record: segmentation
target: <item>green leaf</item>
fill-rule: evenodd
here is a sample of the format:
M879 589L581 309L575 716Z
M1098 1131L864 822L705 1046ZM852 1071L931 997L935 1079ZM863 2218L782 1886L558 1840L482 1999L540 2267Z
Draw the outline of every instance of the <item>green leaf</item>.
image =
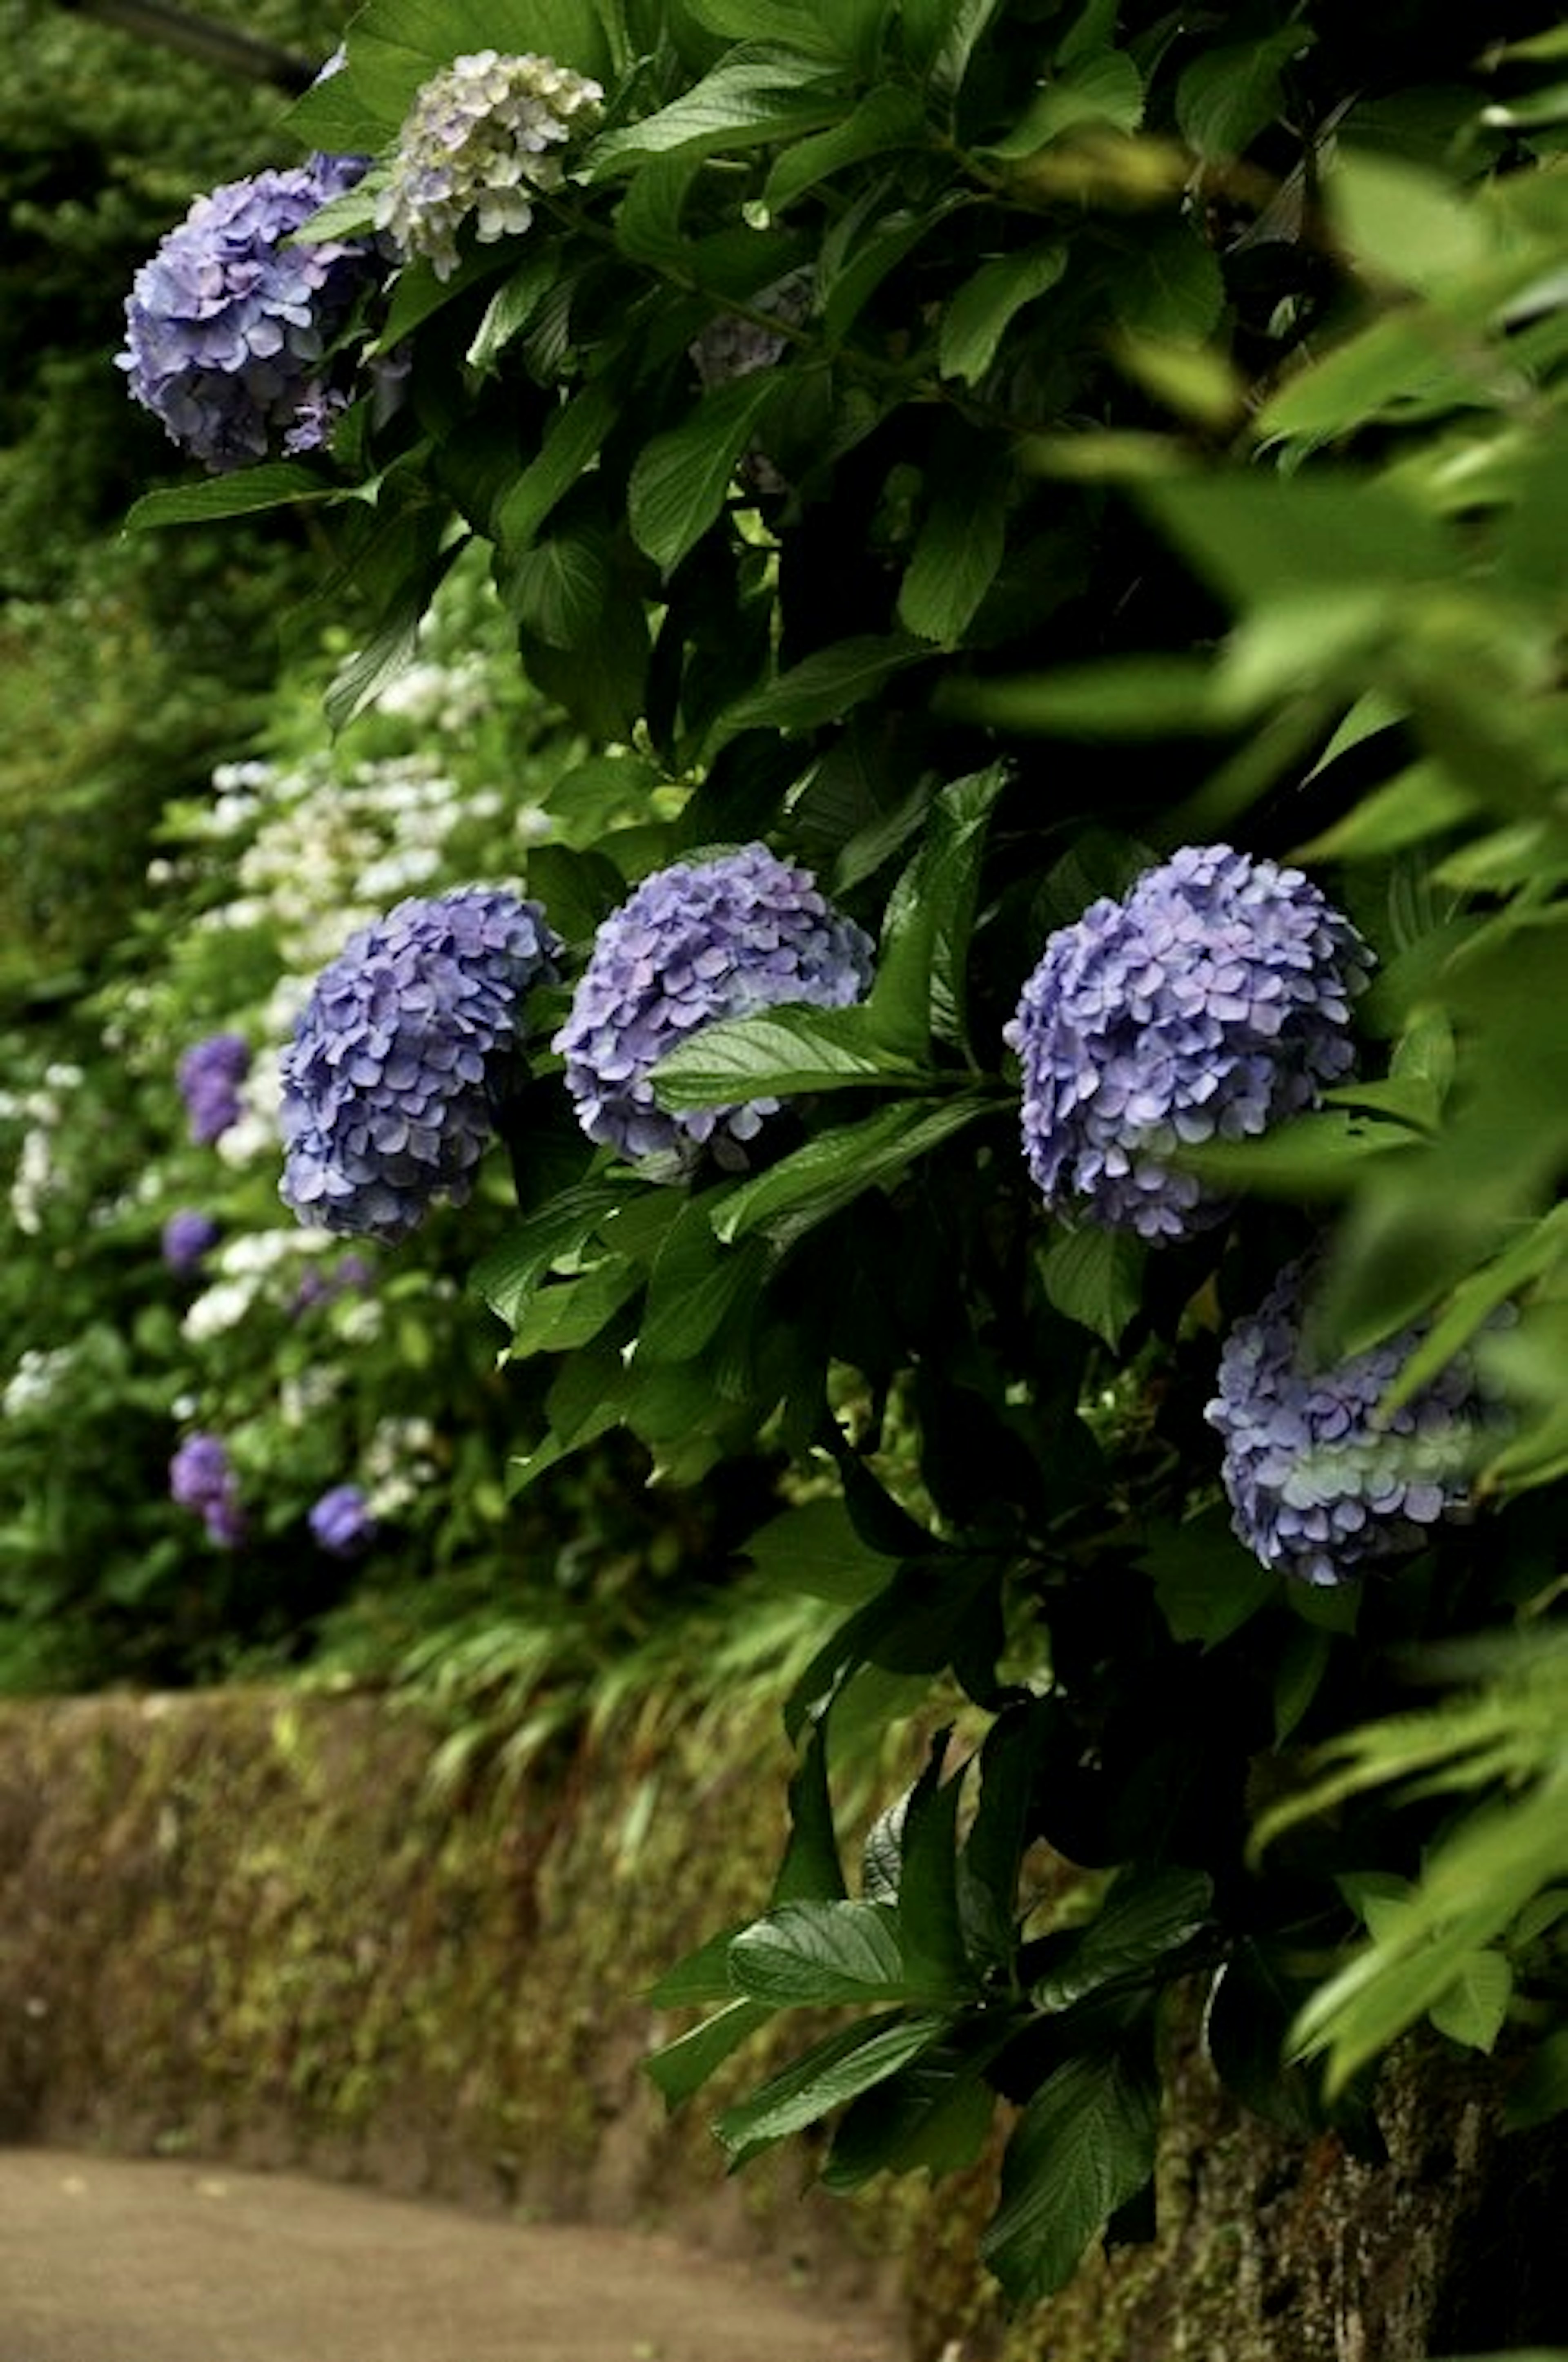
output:
M634 541L665 573L674 569L716 521L722 510L740 459L754 439L759 424L779 392L781 374L763 370L708 390L680 425L654 437L638 455L628 486L628 515Z
M594 1340L642 1286L643 1273L626 1258L611 1254L574 1278L549 1282L540 1286L521 1308L514 1322L510 1355L520 1361L536 1352L563 1352L576 1350Z
M864 1604L834 1632L800 1677L785 1708L786 1727L795 1731L806 1719L823 1717L864 1665L874 1665L888 1672L928 1676L948 1667L982 1672L992 1667L1003 1644L999 1601L1002 1567L993 1556L945 1551L921 1553L903 1564L886 1588Z
M703 2022L649 2054L641 2064L669 2108L674 2109L692 2096L729 2056L772 2018L774 2013L768 2004L738 1998Z
M897 2072L935 2040L945 2022L938 2016L906 2017L902 2013L875 2018L827 2037L746 2099L722 2112L713 2128L737 2163L768 2145L795 2134Z
M869 1546L859 1534L842 1499L836 1496L799 1503L759 1529L745 1543L745 1554L764 1580L781 1589L843 1605L858 1604L887 1583L893 1570L886 1554Z
M981 152L1007 162L1031 158L1055 139L1091 126L1135 133L1142 123L1145 105L1144 83L1135 62L1126 51L1107 47L1092 52L1085 50L1041 84L1013 130Z
M789 1784L789 1836L770 1897L771 1910L788 1904L827 1904L846 1899L828 1772L827 1734L819 1724L809 1731Z
M1236 718L1221 706L1214 667L1205 656L1108 657L1091 665L1066 666L1044 675L1010 681L952 684L940 695L938 710L1008 731L1034 732L1094 740L1162 739L1174 734L1211 734Z
M698 1198L679 1216L667 1233L650 1273L647 1306L639 1326L637 1352L652 1359L677 1361L693 1357L709 1345L733 1310L757 1295L766 1267L766 1252L761 1241L747 1241L737 1246L724 1246L714 1237L708 1203Z
M1072 1939L1063 1960L1032 1987L1030 1999L1036 2008L1061 2012L1107 1984L1146 1980L1153 1970L1169 1973L1169 1956L1182 1951L1210 1923L1213 1886L1206 1874L1172 1866L1130 1867L1119 1872L1094 1918Z
M316 469L299 462L280 461L254 466L195 483L161 488L140 497L127 512L125 529L138 531L181 524L198 524L256 513L297 503L341 501L350 496L343 487L325 480Z
M875 1085L896 1087L931 1079L927 1070L883 1046L870 1023L865 1008L825 1009L783 1005L754 1016L718 1021L701 1027L661 1059L651 1074L659 1105L675 1111L727 1106L762 1097L786 1098L800 1094Z
M895 1912L884 1905L852 1900L784 1903L734 1937L729 1947L731 1983L743 1994L775 2007L866 2001L876 1997L907 1999L911 1994Z
M1113 1350L1141 1303L1146 1253L1146 1243L1128 1234L1087 1224L1077 1230L1059 1232L1040 1255L1037 1268L1047 1298L1057 1310L1091 1330Z
M1291 858L1330 861L1379 858L1449 831L1475 812L1478 800L1472 790L1454 779L1441 764L1429 760L1415 764L1361 798L1343 817L1295 851Z
M498 561L499 586L506 607L521 626L551 646L567 651L589 644L598 633L609 583L609 557L604 534L589 525L578 531L546 536L510 560Z
M967 1046L967 967L990 817L1011 772L1007 764L998 763L944 786L931 805L920 849L901 877L887 902L877 968L866 1011L879 1038L892 1049L916 1060L926 1057L931 1037L961 1047Z
M709 735L706 752L710 758L719 746L747 729L757 728L785 732L805 730L841 720L857 703L877 693L894 674L932 657L930 646L911 635L901 633L857 637L821 649L724 710Z
M824 2187L838 2193L855 2191L879 2171L904 2173L925 2169L934 2179L972 2166L982 2150L995 2109L995 2095L984 2070L1001 2045L1001 2036L979 2037L968 2032L934 2042L894 2075L861 2096L846 2110L820 2178Z
M634 126L604 134L590 147L584 170L590 183L618 176L653 159L683 149L707 155L798 138L838 119L843 111L841 70L836 63L758 43L747 43L729 55L692 89Z
M1315 36L1310 28L1298 22L1247 41L1210 48L1190 63L1180 76L1176 94L1176 118L1183 139L1206 162L1239 159L1279 114L1283 105L1282 72L1312 45Z
M1497 1949L1478 1949L1466 1957L1451 1984L1428 2011L1429 2020L1438 2031L1462 2045L1488 2054L1494 2047L1505 2024L1513 1992L1513 1972L1507 1956Z
M978 1968L1012 1972L1018 1915L1018 1882L1024 1854L1035 1833L1033 1812L1036 1786L1053 1734L1060 1723L1062 1709L1055 1698L1034 1698L1003 1709L988 1733L981 1750L980 1789L974 1816L959 1857L959 1889L969 1951Z
M1179 1525L1165 1525L1155 1531L1140 1553L1138 1562L1153 1582L1159 1607L1176 1640L1215 1646L1247 1622L1277 1592L1281 1578L1266 1568L1234 1537L1226 1511L1217 1507Z
M1402 159L1361 151L1340 151L1324 175L1323 196L1341 241L1356 260L1385 281L1417 290L1433 289L1486 261L1492 242L1481 210L1451 182Z
M1160 341L1202 343L1219 326L1225 304L1225 285L1217 257L1191 222L1180 216L1146 230L1107 282L1107 294L1115 315L1125 329L1146 338Z
M940 1100L907 1098L859 1121L835 1126L740 1187L728 1198L715 1223L720 1236L732 1240L762 1231L778 1249L785 1248L872 1187L885 1186L898 1179L917 1158L941 1145L981 1118L996 1114L995 1101L965 1095Z
M1245 611L1272 594L1289 599L1319 587L1338 592L1347 585L1442 579L1453 572L1453 552L1431 516L1384 480L1343 467L1330 475L1274 475L1254 470L1170 478L1139 486L1136 497L1223 597Z
M872 156L926 143L928 134L924 110L916 92L895 85L882 85L870 92L841 123L784 149L772 168L761 200L765 212L776 215L831 175Z
M940 373L973 384L985 376L1011 322L1022 309L1055 286L1066 270L1069 250L1060 240L1051 240L983 263L950 299L943 316L938 342Z
M1157 2082L1143 2058L1129 2047L1113 2053L1094 2052L1070 2058L1050 2076L1030 2101L1013 2134L1003 2160L1000 2205L981 2241L981 2254L1011 2299L1020 2306L1036 2303L1063 2287L1076 2271L1091 2240L1113 2214L1146 2187L1153 2172L1157 2119Z
M898 620L905 629L949 649L958 647L997 575L1004 557L1012 467L1004 452L950 474L939 473L935 493L921 524L899 591Z
M588 469L622 412L623 392L608 373L594 379L569 398L553 416L543 436L538 453L518 477L498 506L493 530L504 563L527 547L549 514Z
M598 1234L607 1218L626 1202L634 1185L624 1179L592 1179L561 1193L481 1259L471 1275L472 1284L510 1328L521 1319L536 1286L557 1262L576 1255Z

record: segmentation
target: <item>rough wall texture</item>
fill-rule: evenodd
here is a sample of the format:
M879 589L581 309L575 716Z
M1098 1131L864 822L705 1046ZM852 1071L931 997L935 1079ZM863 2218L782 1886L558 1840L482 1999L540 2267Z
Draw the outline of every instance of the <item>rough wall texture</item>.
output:
M1009 2323L974 2258L995 2162L936 2191L899 2185L850 2207L802 2191L798 2154L726 2180L699 2106L670 2121L636 2064L663 2031L642 1995L656 1972L713 1927L756 1907L783 1830L787 1765L771 1729L661 1732L618 1748L613 1764L585 1755L513 1795L480 1782L455 1803L431 1782L435 1737L416 1716L376 1698L225 1693L206 1697L90 1700L0 1706L0 2136L285 2164L538 2217L660 2224L721 2249L766 2256L846 2292L905 2293L915 2362L1393 2362L1568 2339L1568 2279L1557 2270L1558 2231L1568 2206L1568 2146L1555 2131L1502 2144L1478 2079L1437 2055L1416 2055L1387 2080L1381 2111L1389 2162L1358 2164L1331 2140L1294 2143L1240 2115L1213 2083L1190 2030L1172 2035L1179 2086L1161 2158L1158 2244L1091 2261L1064 2298Z

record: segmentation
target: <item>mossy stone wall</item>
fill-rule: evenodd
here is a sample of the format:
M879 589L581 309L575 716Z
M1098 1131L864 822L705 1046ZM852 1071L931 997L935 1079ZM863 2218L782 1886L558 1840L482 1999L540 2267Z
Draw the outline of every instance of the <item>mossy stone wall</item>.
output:
M703 1936L760 1906L784 1833L788 1761L771 1714L721 1727L667 1716L513 1785L480 1777L453 1798L433 1776L441 1736L412 1709L380 1697L231 1690L206 1695L0 1704L0 2137L287 2165L538 2217L654 2224L796 2270L845 2293L904 2294L914 2362L1395 2362L1568 2338L1556 2230L1568 2202L1568 2147L1556 2128L1503 2143L1480 2073L1419 2047L1384 2082L1385 2164L1354 2160L1332 2139L1295 2142L1239 2114L1206 2070L1193 2021L1172 2028L1175 2094L1161 2153L1158 2242L1091 2261L1060 2300L1010 2322L976 2259L997 2159L940 2185L887 2184L849 2206L807 2188L798 2148L727 2179L701 2104L669 2119L637 2063L666 2031L643 1996L657 1973Z

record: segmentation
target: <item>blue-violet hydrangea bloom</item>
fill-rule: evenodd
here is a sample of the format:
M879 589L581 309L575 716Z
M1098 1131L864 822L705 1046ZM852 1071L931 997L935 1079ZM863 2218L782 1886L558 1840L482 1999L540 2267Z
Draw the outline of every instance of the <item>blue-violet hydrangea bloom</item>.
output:
M281 1195L303 1222L396 1243L415 1229L438 1196L463 1204L495 1126L496 1106L519 1043L521 1003L533 985L554 980L557 944L540 907L503 889L476 885L403 900L385 918L356 933L318 979L281 1059L280 1127L286 1153Z
M828 904L807 870L787 864L756 843L697 864L676 863L649 877L598 928L592 954L554 1046L565 1057L565 1082L585 1132L632 1160L673 1153L688 1168L707 1142L723 1163L740 1164L739 1146L751 1140L780 1102L763 1097L738 1105L669 1113L656 1105L651 1072L669 1051L703 1025L791 1002L843 1008L863 998L871 980L874 947L864 931Z
M1376 1407L1424 1332L1413 1328L1338 1364L1314 1367L1304 1347L1301 1322L1305 1273L1294 1264L1283 1272L1255 1312L1235 1323L1222 1350L1216 1395L1204 1415L1225 1440L1222 1473L1236 1534L1264 1564L1315 1586L1332 1586L1361 1572L1364 1563L1420 1548L1436 1522L1464 1510L1467 1474L1484 1407L1471 1363L1460 1355L1413 1398L1379 1421Z
M162 1227L160 1244L162 1260L169 1269L182 1275L195 1272L220 1236L220 1226L214 1219L200 1209L181 1209L171 1214Z
M252 1053L243 1035L225 1031L199 1041L181 1054L177 1066L177 1085L187 1112L190 1137L196 1145L211 1145L239 1120L244 1111L238 1087L249 1072Z
M481 243L522 233L531 226L533 196L560 185L565 167L559 150L570 138L596 124L604 93L597 82L534 54L507 55L488 49L458 57L424 83L400 131L388 176L376 199L375 220L405 256L427 258L438 278L446 280L458 267L457 230L470 217Z
M361 1486L347 1482L328 1489L312 1507L307 1519L317 1545L330 1556L347 1559L359 1555L375 1538L377 1524Z
M270 171L220 186L199 199L137 274L126 304L127 342L118 359L135 399L157 415L171 439L218 473L249 464L282 447L300 452L324 441L341 399L331 386L326 349L359 292L385 266L372 239L327 237L318 242L285 243L323 204L354 187L366 171L365 159L317 155L300 167Z
M1168 1162L1171 1151L1213 1140L1240 1140L1314 1104L1321 1088L1344 1077L1355 1054L1348 1031L1352 999L1366 984L1372 956L1356 931L1299 871L1219 845L1184 848L1142 876L1122 900L1102 898L1049 938L1004 1036L1023 1063L1023 1142L1033 1177L1050 1207L1155 1241L1185 1238L1222 1217L1226 1200Z
M247 1521L240 1503L237 1482L225 1442L210 1433L197 1432L183 1440L170 1462L170 1492L175 1504L202 1515L210 1539L223 1548L236 1548L246 1538Z

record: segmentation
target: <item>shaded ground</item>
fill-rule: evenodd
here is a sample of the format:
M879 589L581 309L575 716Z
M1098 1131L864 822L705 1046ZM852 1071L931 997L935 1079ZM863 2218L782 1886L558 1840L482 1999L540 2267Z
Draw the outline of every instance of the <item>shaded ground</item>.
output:
M598 2228L518 2226L282 2174L255 2174L163 2161L103 2159L52 2149L0 2149L0 2362L896 2362L902 2347L884 2317L828 2305L740 2266L690 2252L671 2240Z

